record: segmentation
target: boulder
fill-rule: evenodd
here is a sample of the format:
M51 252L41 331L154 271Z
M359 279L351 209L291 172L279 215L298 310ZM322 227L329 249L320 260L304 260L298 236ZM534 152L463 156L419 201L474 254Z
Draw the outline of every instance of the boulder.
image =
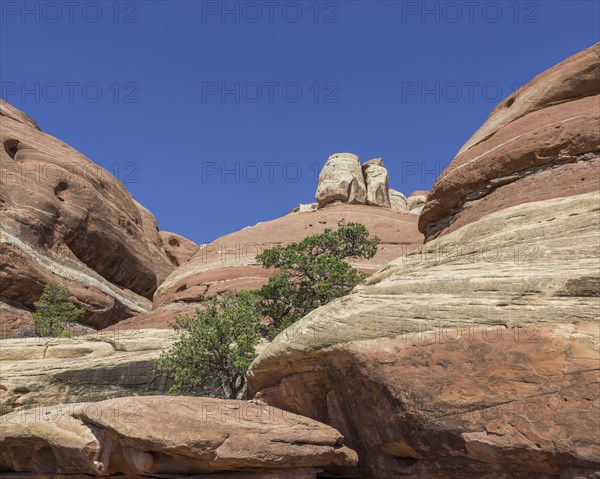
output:
M357 287L353 293L314 311L276 337L254 362L249 373L249 393L260 393L264 402L331 425L344 435L347 445L358 452L359 462L354 478L477 478L481 479L587 477L600 469L600 385L597 378L600 373L598 305L600 293L598 228L598 192L516 205L492 213L428 243L418 251L398 259Z
M596 191L600 188L600 134L600 42L540 74L497 106L484 124L461 149L458 154L433 185L419 220L419 227L428 240L455 230L495 211L523 203Z
M318 207L318 203L314 203L304 204L300 203L297 207L293 209L290 213L305 213L315 211Z
M178 267L188 262L191 257L198 251L199 246L190 240L180 235L173 233L163 231L159 231L159 235L162 241L163 248L167 256L170 260L174 267Z
M371 206L377 206L387 208L391 208L390 199L390 194L388 176L388 171L384 166L381 158L377 158L368 161L362 165L363 175L365 180L367 191L367 204Z
M343 445L343 437L335 429L315 421L259 403L192 397L152 396L123 398L91 403L68 404L13 413L3 417L3 426L0 438L0 472L19 473L29 478L44 478L58 474L81 477L122 477L129 478L188 477L222 479L245 478L314 479L324 466L332 466L340 470L354 466L357 460L355 452Z
M356 155L349 153L338 153L330 156L324 166L319 175L316 199L320 207L335 202L340 202L354 204L366 204L367 200L367 191L359 159Z
M32 119L0 99L0 166L2 185L0 192L0 254L2 258L0 273L0 298L18 303L22 308L30 309L39 297L44 283L57 278L69 287L73 301L87 309L81 323L95 327L104 327L136 314L146 312L150 306L149 302L158 286L174 268L163 249L154 217L134 199L117 179L81 154L55 138L40 131Z
M155 363L161 353L169 348L177 338L177 334L170 330L142 330L131 327L114 330L108 333L96 333L75 338L16 338L3 340L0 349L0 414L35 407L45 407L67 402L95 401L122 396L163 394L168 391L169 383L155 368Z
M422 209L426 202L429 191L423 190L417 190L409 195L406 201L408 210L412 214L420 215Z
M396 190L390 188L389 192L390 196L390 206L393 211L405 212L409 211L406 197L400 192Z

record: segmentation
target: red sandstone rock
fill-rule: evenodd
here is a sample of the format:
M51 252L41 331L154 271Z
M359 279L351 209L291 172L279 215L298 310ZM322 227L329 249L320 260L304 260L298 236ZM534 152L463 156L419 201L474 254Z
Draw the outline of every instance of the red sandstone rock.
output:
M171 262L176 268L188 262L191 257L198 251L199 247L192 241L180 235L173 233L162 231L160 231L159 234L163 244L163 248Z
M333 428L309 419L258 403L191 397L148 396L124 398L93 403L69 404L44 408L44 418L37 409L12 413L3 417L0 439L0 471L26 474L29 478L43 478L57 474L88 474L95 477L165 477L180 477L208 473L216 479L234 478L314 479L323 466L342 468L354 466L357 460L355 452L343 446L343 437Z
M72 299L87 309L82 323L96 327L105 327L127 317L147 311L150 305L148 301L164 278L174 269L163 249L155 219L147 210L137 203L117 179L81 154L55 138L41 132L33 120L4 101L0 101L0 170L1 174L0 205L1 224L0 231L0 298L18 302L22 307L31 308L40 295L44 284L53 279L62 280L70 289Z
M540 479L588 477L600 469L600 332L598 320L599 277L597 258L600 253L598 204L600 195L593 193L518 205L500 210L430 242L418 252L395 261L347 295L317 309L277 336L259 355L249 371L249 394L260 392L266 403L327 423L339 430L360 457L356 477L367 479L392 479L398 477L452 479Z
M419 220L419 227L428 240L447 233L497 210L527 202L595 191L600 188L600 132L600 43L573 56L538 76L505 100L493 111L485 123L463 147L433 186Z

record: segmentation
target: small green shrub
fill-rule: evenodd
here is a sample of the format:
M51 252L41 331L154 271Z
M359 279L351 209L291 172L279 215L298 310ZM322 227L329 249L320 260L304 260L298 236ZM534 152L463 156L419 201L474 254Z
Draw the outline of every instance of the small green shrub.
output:
M85 310L68 301L69 291L67 287L59 282L55 281L51 281L45 285L43 292L39 300L34 303L35 311L32 315L34 322L35 335L42 337L64 337L65 331L70 327L84 314Z

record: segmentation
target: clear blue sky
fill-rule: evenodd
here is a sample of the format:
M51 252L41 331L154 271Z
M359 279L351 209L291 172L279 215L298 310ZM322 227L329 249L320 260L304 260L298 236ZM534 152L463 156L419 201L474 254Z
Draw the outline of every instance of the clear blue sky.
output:
M96 2L27 2L2 0L0 74L2 97L31 115L46 132L60 138L118 176L137 199L154 213L161 229L177 232L199 242L208 242L221 235L285 214L299 203L313 202L317 172L331 152L354 152L364 160L382 156L390 174L390 185L406 194L430 187L436 176L502 98L540 72L600 40L599 1L467 2L346 1L334 2L194 2L190 1Z

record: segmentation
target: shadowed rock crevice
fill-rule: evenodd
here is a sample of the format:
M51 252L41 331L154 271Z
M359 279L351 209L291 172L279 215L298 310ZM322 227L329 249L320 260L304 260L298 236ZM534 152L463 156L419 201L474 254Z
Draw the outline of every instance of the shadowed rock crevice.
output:
M66 191L68 187L68 183L65 181L59 181L55 187L54 188L54 194L60 201L64 201L63 192L65 192Z
M6 152L11 159L15 159L15 157L19 148L19 140L10 139L9 140L5 140L3 143L4 148Z

